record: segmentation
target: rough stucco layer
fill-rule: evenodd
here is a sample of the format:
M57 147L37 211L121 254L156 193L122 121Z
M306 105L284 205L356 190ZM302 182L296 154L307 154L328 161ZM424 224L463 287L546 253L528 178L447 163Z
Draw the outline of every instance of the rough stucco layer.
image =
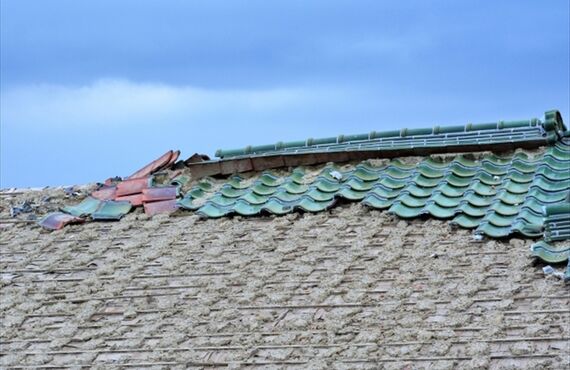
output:
M403 221L353 203L319 214L296 214L271 218L204 220L184 212L149 219L138 211L117 223L89 223L49 233L31 224L1 224L1 363L2 367L60 368L83 366L105 368L127 365L134 368L241 367L286 368L425 369L430 368L561 369L568 364L570 353L569 291L557 280L546 279L528 257L529 240L472 242L469 231L452 229L447 222L432 220Z

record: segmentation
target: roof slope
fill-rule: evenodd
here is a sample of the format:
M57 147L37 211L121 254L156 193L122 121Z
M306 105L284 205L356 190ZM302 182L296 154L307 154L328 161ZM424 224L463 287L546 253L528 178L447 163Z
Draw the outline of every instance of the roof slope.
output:
M356 203L323 213L264 218L207 220L185 214L150 218L133 212L118 223L86 223L47 233L35 225L13 224L2 231L0 323L2 329L0 359L3 368L62 368L93 367L178 368L244 366L263 368L377 368L380 363L387 369L416 368L561 368L570 354L567 343L570 337L568 289L536 272L525 255L529 243L522 240L473 242L468 233L439 220L404 221Z

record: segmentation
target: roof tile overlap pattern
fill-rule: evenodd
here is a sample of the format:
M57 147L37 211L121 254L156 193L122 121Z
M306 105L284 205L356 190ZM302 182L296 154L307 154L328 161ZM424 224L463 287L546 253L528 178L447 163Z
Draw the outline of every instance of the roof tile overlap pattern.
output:
M263 213L284 214L299 210L310 212L318 212L326 210L333 206L337 200L360 201L371 208L384 209L402 218L413 218L427 215L442 219L449 219L455 224L492 237L504 237L516 233L529 237L541 236L542 206L564 201L570 191L570 146L562 141L548 148L544 154L533 157L521 152L509 157L499 157L490 153L477 160L460 155L448 162L427 158L416 166L408 165L397 159L382 167L374 167L364 161L352 170L343 173L340 180L331 175L339 169L333 165L327 166L316 179L305 180L303 168L297 168L288 176L279 177L268 173L261 174L252 184L246 184L238 175L227 181L216 193L208 193L201 184L192 189L179 204L184 208L194 210L205 217L220 217L233 214L249 216ZM197 199L206 199L205 205L197 206L192 202Z

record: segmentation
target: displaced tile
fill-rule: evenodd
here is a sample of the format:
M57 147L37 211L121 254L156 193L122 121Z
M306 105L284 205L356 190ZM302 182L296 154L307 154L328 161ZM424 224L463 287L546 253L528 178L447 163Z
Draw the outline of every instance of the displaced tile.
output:
M47 229L53 230L57 230L62 228L66 225L76 223L82 223L86 221L82 218L70 215L65 213L59 212L55 212L46 215L38 221L39 225Z
M140 178L130 179L122 182L117 185L117 189L116 196L118 197L122 196L135 194L142 193L142 191L150 186L151 178L149 177L142 177Z
M147 177L155 172L156 172L168 165L175 154L172 150L170 150L155 160L145 166L128 177L127 179L133 179Z
M76 205L72 206L66 206L61 209L62 212L78 217L83 217L91 215L100 205L102 201L91 196L85 198L82 202Z
M141 190L143 195L142 198L143 202L150 202L168 200L172 200L176 198L178 192L176 186L168 186L164 187L154 187Z
M137 207L142 205L143 203L143 196L142 192L137 194L128 195L117 197L114 199L117 201L126 201L130 202L133 207Z
M150 216L161 213L169 213L175 211L178 207L176 199L171 199L173 200L168 200L145 203L144 206L145 213Z
M120 219L131 210L132 206L129 201L104 201L96 211L92 213L91 217L95 220L118 220Z
M101 200L113 200L116 196L117 190L116 186L105 186L91 193L91 197Z

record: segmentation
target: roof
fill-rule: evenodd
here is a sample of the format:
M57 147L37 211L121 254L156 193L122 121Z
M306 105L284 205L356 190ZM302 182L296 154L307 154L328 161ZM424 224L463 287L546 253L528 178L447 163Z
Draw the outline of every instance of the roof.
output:
M496 142L479 141L464 152L445 146L416 146L397 150L365 149L354 139L341 151L335 143L303 154L254 151L213 161L202 155L192 156L192 163L177 162L180 152L170 151L125 179L111 178L101 184L84 187L0 192L0 243L2 247L0 263L0 367L7 368L131 367L138 368L248 367L261 368L405 368L562 368L570 356L570 320L568 287L559 279L570 279L570 267L565 270L570 252L570 144L565 126L557 113L547 113L544 121L532 120L526 125L477 126L478 136L489 138L489 130L523 130L534 133L525 140L509 142L505 134ZM294 163L312 157L312 165L277 166L278 161L262 161L276 155ZM245 171L244 161L271 165L262 171ZM197 168L224 168L211 178ZM235 166L230 176L221 175Z

